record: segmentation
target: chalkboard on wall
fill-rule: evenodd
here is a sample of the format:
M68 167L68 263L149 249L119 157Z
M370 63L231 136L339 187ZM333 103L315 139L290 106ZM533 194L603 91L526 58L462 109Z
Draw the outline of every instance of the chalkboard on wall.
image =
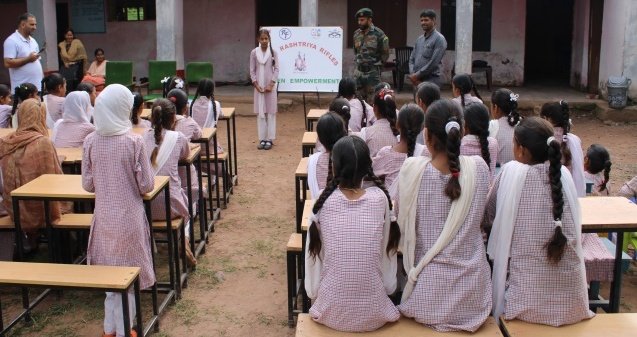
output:
M71 24L76 34L77 33L106 33L105 24L105 17L104 0L71 0L70 6L71 18Z

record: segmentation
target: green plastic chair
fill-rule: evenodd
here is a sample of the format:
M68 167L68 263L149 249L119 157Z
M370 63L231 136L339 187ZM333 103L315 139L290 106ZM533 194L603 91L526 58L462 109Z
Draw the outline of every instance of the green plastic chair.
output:
M132 90L134 86L133 77L133 63L130 61L107 61L106 65L105 76L105 83L107 86L111 84L121 84L127 87Z
M203 78L213 78L213 67L212 63L208 62L190 62L186 65L185 74L185 80L187 88L191 85L197 86L199 81Z
M148 66L149 64L149 82L143 85L147 86L148 91L144 98L145 101L151 101L162 97L162 92L156 93L156 91L163 91L163 83L161 83L161 80L166 77L170 77L175 75L177 70L176 61L166 61L150 60Z

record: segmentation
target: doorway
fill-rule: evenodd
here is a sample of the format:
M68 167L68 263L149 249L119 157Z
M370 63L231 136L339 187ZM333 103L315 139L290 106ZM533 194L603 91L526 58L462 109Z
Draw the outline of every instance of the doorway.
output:
M269 26L299 26L299 0L256 0L256 24L255 35L260 27Z
M587 84L587 89L589 93L597 94L599 89L599 70L600 62L601 42L603 19L604 0L590 0L589 35L589 58Z
M574 0L534 0L527 2L525 60L524 71L525 83L531 82L536 83L540 82L544 84L549 83L560 85L568 85L570 77L572 48L573 12Z

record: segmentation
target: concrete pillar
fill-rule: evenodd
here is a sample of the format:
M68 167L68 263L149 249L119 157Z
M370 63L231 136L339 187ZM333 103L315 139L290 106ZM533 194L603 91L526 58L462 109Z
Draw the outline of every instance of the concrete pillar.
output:
M307 26L311 27L314 26L318 26L318 0L301 0L300 5L300 26Z
M177 63L177 69L184 70L183 37L183 0L156 0L156 24L157 60L175 60Z
M472 55L473 18L473 0L456 0L456 42L455 49L456 53L455 66L455 74L466 73L471 73Z
M57 36L57 22L55 0L27 0L27 11L36 16L37 26L34 36L41 49L46 42L46 53L43 53L41 57L41 61L44 72L51 71L57 71L59 67L58 61Z

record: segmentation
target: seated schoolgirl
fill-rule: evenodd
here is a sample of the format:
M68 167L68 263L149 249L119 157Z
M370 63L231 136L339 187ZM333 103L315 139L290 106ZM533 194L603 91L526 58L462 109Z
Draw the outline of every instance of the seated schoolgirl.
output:
M134 98L131 114L131 120L133 128L151 128L152 126L149 120L142 119L140 116L143 111L144 107L144 101L143 97L141 93L136 92L132 94Z
M491 293L490 270L486 257L480 226L483 217L489 183L489 169L482 158L475 156L460 156L460 149L462 130L462 113L458 104L449 100L439 100L429 107L425 117L426 145L433 157L414 157L406 159L399 173L398 223L401 229L402 241L403 265L408 277L398 308L402 314L438 331L476 331L487 319L491 310Z
M462 139L460 151L461 155L478 155L482 157L490 169L491 176L494 177L496 172L496 167L498 148L498 143L496 139L489 136L489 114L488 109L483 103L475 103L468 106L464 111L464 135Z
M398 116L398 128L400 132L400 140L396 145L383 147L372 160L374 173L383 179L393 200L398 197L397 192L398 187L397 182L398 174L403 163L407 158L421 155L425 145L417 144L416 139L423 127L425 116L423 111L417 104L407 104L402 107Z
M576 323L594 316L589 309L581 237L581 215L577 192L569 171L561 163L561 145L554 136L554 131L551 123L536 117L524 118L514 129L514 148L515 160L503 166L488 196L486 217L488 221L493 221L487 251L493 262L493 316L508 320L517 319L529 322L557 326Z
M434 102L440 99L440 90L439 86L434 83L430 82L423 82L418 85L418 89L416 93L416 101L419 107L426 113L428 107ZM425 134L424 123L423 126L423 131L419 134L417 139L417 143L424 145L424 132ZM428 151L425 146L425 152L423 155L429 156Z
M0 128L10 128L11 126L12 112L11 114L12 109L12 105L11 92L8 86L4 85L5 84L0 84Z
M572 125L571 122L568 103L562 100L558 102L546 103L541 107L541 117L549 121L554 126L554 138L561 144L562 158L562 164L568 168L572 176L578 196L582 197L586 195L586 184L584 174L583 152L580 138L570 131Z
M40 101L40 97L38 95L38 91L37 87L33 84L29 83L23 83L16 87L14 90L15 93L13 101L13 106L11 112L11 127L16 130L19 126L18 112L21 103L28 99L35 99ZM45 104L42 104L41 107L45 112L45 119L46 117L46 109Z
M67 148L82 147L85 139L89 134L95 131L95 126L90 123L89 111L91 107L89 94L84 91L75 91L68 94L63 105L63 114L62 118L55 122L52 132L51 138L55 146L61 148Z
M454 98L452 100L459 104L463 109L469 105L473 103L483 103L482 99L478 91L472 78L469 74L458 74L453 77L452 82L452 93ZM472 90L475 96L470 95Z
M84 91L88 93L90 98L90 102L91 104L89 110L89 117L92 123L93 119L95 102L97 96L97 92L95 87L92 83L86 82L82 82L77 85L75 92L76 91Z
M332 153L334 170L334 177L314 204L312 217L306 241L305 264L305 287L307 294L313 301L309 313L315 321L340 331L360 332L376 330L388 322L397 321L401 316L387 295L395 292L397 284L396 277L397 268L396 251L400 237L398 226L392 219L392 204L387 191L379 178L373 174L369 152L364 141L354 136L345 136L334 145ZM364 177L372 180L375 186L364 189L362 184Z
M508 89L501 88L494 91L491 97L491 112L494 119L490 123L489 127L490 137L494 137L498 143L498 148L497 163L503 165L514 159L513 152L513 136L514 128L519 122L521 118L517 111L519 95L514 93Z
M308 162L308 184L311 198L316 200L327 183L333 178L332 169L332 162L331 151L335 143L341 138L347 135L345 128L345 124L342 118L334 112L328 112L319 118L317 125L317 132L319 140L326 150L322 152L316 152L309 157Z
M175 106L169 99L157 99L152 107L151 120L153 128L148 130L143 136L145 147L150 156L152 167L156 175L170 177L170 184L171 214L173 219L179 217L183 218L186 225L186 242L189 242L189 233L190 221L186 194L183 189L178 169L178 162L188 157L190 151L188 139L180 132L174 130L176 114ZM164 220L166 212L162 192L161 196L157 197L152 204L152 210L153 220ZM186 256L190 265L196 265L196 260L190 249L190 245L186 243Z
M46 90L47 94L42 97L47 112L46 121L48 129L53 129L54 124L57 120L62 118L63 112L63 105L66 93L66 80L58 73L52 73L43 78L42 83L42 87Z
M193 102L190 107L190 115L197 123L202 128L215 128L219 119L223 114L220 102L215 99L214 95L215 85L213 80L209 78L202 78L199 82Z
M605 196L610 196L609 186L610 188L609 175L612 164L610 159L610 155L604 146L597 144L592 144L587 151L584 160L585 178L592 183L592 188L590 194L598 196L602 195Z
M124 85L112 84L104 89L97 100L95 119L96 131L85 139L82 163L82 184L84 189L96 194L94 215L92 220L87 251L87 261L89 265L131 266L140 268L140 289L150 288L155 282L155 277L150 240L149 226L144 208L142 194L150 192L154 189L154 176L142 137L131 132L130 114L133 98L131 93ZM104 306L104 337L124 336L123 312L121 294L107 291ZM131 327L134 320L135 306L134 295L131 290L128 296ZM141 331L131 331L131 336L144 335Z
M382 89L374 95L374 104L373 109L376 120L372 126L363 128L358 135L366 142L369 148L371 157L375 156L380 149L386 146L391 146L396 145L399 132L396 126L396 105L393 91L389 89Z
M348 128L354 132L359 132L363 128L372 125L376 119L373 112L373 108L366 102L356 94L356 84L353 78L349 77L344 77L339 83L338 93L337 98L344 98L348 100L350 107L350 111L351 117L348 123Z

